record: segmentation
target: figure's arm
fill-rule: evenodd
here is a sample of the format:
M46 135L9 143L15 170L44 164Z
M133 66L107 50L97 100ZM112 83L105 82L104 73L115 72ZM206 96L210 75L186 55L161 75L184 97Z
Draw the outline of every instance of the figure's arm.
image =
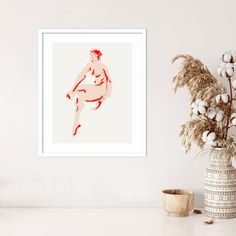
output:
M110 96L112 87L112 81L108 70L106 66L104 66L103 70L106 80L106 94L105 96L106 98Z
M71 98L73 95L76 89L80 84L86 77L87 71L88 73L91 69L90 63L88 63L83 69L79 75L78 75L74 84L72 88L67 94L67 98L71 99Z
M79 75L78 75L76 80L73 86L71 91L72 91L74 92L78 86L86 77L87 71L88 73L91 69L90 64L89 62L83 69Z

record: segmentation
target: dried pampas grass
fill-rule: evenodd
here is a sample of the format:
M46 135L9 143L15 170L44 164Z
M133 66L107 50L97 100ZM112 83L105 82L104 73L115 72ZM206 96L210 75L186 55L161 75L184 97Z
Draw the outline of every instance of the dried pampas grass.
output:
M181 62L181 67L178 73L173 77L174 88L175 92L179 89L185 87L189 90L191 97L191 103L195 102L198 99L202 100L207 102L209 108L218 108L224 112L225 116L221 121L217 122L207 117L207 114L200 114L197 116L192 117L192 119L181 126L180 136L182 137L182 143L185 148L185 151L188 152L193 144L196 144L199 148L203 149L205 144L202 138L204 131L208 130L215 133L218 139L217 142L217 147L221 147L220 152L222 156L226 158L231 157L236 157L236 144L234 141L234 139L228 136L229 122L230 114L236 110L232 106L232 97L229 96L229 102L227 103L223 101L217 101L216 96L220 94L224 94L228 92L223 85L219 83L217 79L210 73L208 69L200 60L196 59L189 55L178 55L173 58L172 63L174 63L178 60L182 61Z
M202 116L199 116L189 121L181 126L180 136L182 137L182 143L185 148L185 152L187 153L190 149L193 143L194 144L195 144L202 149L203 148L205 144L202 139L202 135L204 131L209 130L211 130L212 125L210 121L206 117Z
M205 101L208 101L210 105L215 105L215 99L211 99L219 94L225 93L225 88L221 85L217 83L217 79L215 79L208 69L200 60L196 59L189 55L178 55L173 58L172 63L174 63L178 60L182 60L182 67L178 74L173 78L173 82L175 85L175 93L179 88L186 87L189 89L192 99L191 103L197 99L201 99Z

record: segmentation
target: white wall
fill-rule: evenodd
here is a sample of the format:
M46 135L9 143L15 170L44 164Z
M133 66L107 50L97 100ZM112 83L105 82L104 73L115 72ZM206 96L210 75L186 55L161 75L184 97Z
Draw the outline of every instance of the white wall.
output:
M180 125L187 120L189 111L187 94L184 90L176 95L172 93L171 79L177 67L170 64L171 58L178 53L189 53L201 59L208 65L210 70L215 71L220 54L226 49L236 49L236 35L234 29L236 1L230 0L225 1L217 0L181 0L177 1L163 0L119 0L115 1L107 0L33 0L0 0L0 69L1 73L0 102L1 113L0 120L0 206L33 206L37 207L46 206L145 206L152 207L161 205L161 189L169 187L177 187L190 188L196 192L198 205L202 204L203 181L204 169L207 163L206 159L195 159L196 149L190 155L185 155L178 135ZM39 159L37 155L37 119L38 73L37 32L38 28L147 28L148 39L147 44L148 112L147 116L148 152L148 158L97 158Z

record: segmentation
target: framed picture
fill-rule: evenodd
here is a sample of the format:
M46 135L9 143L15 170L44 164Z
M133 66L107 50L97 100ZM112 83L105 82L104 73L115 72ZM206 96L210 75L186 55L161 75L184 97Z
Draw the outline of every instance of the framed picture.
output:
M40 29L39 34L39 116L39 155L46 157L69 157L73 156L84 157L123 157L138 157L146 155L146 29Z

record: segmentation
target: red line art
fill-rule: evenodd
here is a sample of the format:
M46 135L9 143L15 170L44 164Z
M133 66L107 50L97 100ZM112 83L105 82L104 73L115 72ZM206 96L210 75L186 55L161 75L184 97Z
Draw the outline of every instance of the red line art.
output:
M83 79L79 81L73 89L72 91L74 92L76 89L86 77L86 75L83 76L85 77L81 78Z
M97 106L93 109L96 110L101 106L102 102L103 101L99 100Z
M110 75L106 66L102 63L100 61L102 53L99 49L92 49L90 52L90 61L82 70L78 75L74 84L71 90L67 93L66 98L72 100L73 97L75 97L75 108L74 123L72 128L72 132L73 136L77 136L78 130L81 126L80 121L81 111L83 110L84 106L87 102L91 103L95 103L94 111L101 107L101 104L110 96L111 92L111 80Z
M94 85L96 86L100 86L105 83L103 82L105 81L101 81L100 83Z
M106 92L108 89L108 83L109 79L107 75L105 70L103 69L104 74L106 78Z
M104 97L102 95L101 97L91 100L84 100L87 102L95 102L100 100Z
M93 49L92 51L91 49L91 53L97 54L96 55L99 61L101 56L102 56L102 52L101 51L97 49Z
M106 81L108 81L109 80L105 70L103 68L104 75L105 73Z
M86 90L85 89L81 89L79 90L78 91L78 92L82 92L86 93Z
M75 129L74 134L73 132L74 137L77 133L78 128L82 127L81 126L80 123Z

